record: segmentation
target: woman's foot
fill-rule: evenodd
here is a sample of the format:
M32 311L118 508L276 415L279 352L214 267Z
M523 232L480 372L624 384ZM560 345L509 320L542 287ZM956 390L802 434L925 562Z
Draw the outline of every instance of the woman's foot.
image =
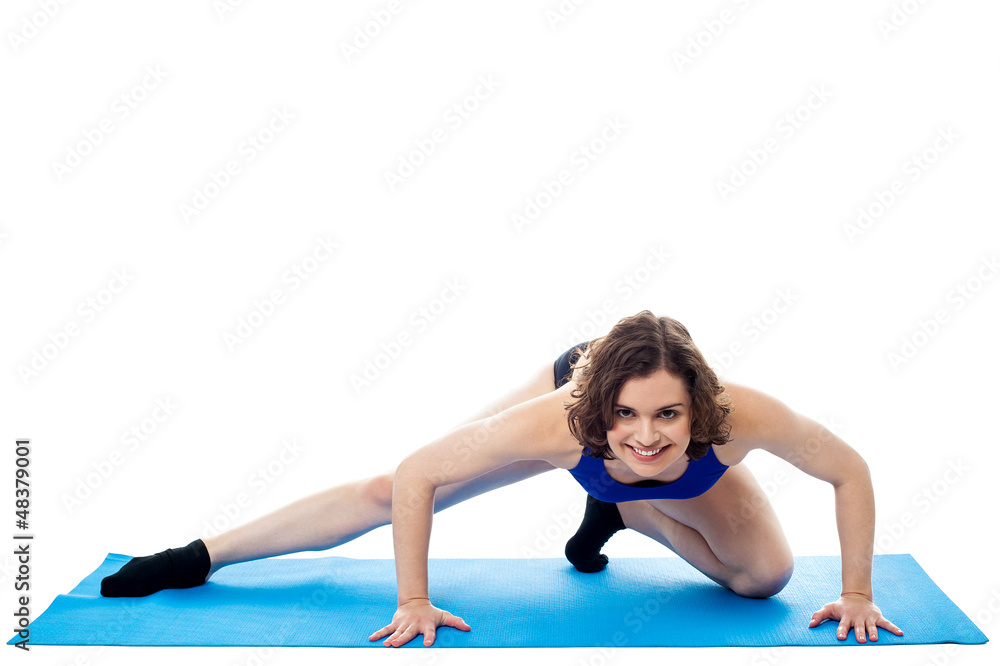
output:
M189 588L203 584L209 573L211 562L207 548L200 538L183 547L175 549L168 549L154 555L134 558L124 565L118 572L103 579L101 583L101 595L105 597L135 597L146 596L163 589L174 588Z
M575 535L568 540L565 549L565 555L577 570L586 573L594 573L602 570L608 565L608 558L599 552L612 535L626 527L623 522L616 504L603 502L589 495L587 497L585 514L581 525Z

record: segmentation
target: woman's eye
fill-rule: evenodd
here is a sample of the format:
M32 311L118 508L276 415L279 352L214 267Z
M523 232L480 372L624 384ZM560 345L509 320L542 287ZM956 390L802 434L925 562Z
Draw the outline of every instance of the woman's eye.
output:
M630 418L632 415L632 411L627 409L616 409L616 415L620 418ZM671 416L665 417L669 420L671 420L677 416L677 412L674 410L664 410L660 415L665 415L669 414Z

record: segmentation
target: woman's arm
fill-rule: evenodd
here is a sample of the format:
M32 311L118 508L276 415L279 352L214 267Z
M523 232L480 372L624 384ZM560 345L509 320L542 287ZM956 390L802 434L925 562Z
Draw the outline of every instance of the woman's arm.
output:
M810 626L817 626L825 619L840 619L838 638L844 639L853 623L858 642L865 642L866 633L872 640L877 640L877 627L882 626L901 636L903 632L882 616L878 608L874 605L871 579L875 517L874 496L869 469L863 458L849 445L821 424L792 410L776 399L754 389L730 386L739 397L734 415L739 411L740 437L747 449L760 448L786 460L813 477L826 481L834 487L837 525L840 539L842 563L842 594L840 600L826 606L814 615Z
M465 425L469 423L487 418L514 406L539 396L544 395L556 389L554 378L553 364L549 363L542 368L524 384L486 407L470 418L464 421L459 425Z
M372 640L391 634L385 645L401 646L419 634L424 634L425 645L433 644L436 627L445 624L467 629L468 625L451 615L433 607L429 600L427 562L436 488L471 479L519 460L554 460L560 447L565 448L567 434L559 426L564 418L560 394L552 392L511 407L497 414L461 426L415 452L403 460L397 468L393 486L392 523L399 606L392 622L371 636Z

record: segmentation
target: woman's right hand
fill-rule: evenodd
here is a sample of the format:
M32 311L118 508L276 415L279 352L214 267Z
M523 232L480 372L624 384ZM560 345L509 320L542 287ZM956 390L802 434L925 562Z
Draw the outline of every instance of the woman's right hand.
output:
M407 643L419 634L424 635L424 646L430 646L434 643L437 626L448 626L468 632L472 628L461 619L432 605L428 599L413 599L398 606L391 623L370 636L368 640L373 641L388 635L390 636L382 643L388 647L399 647Z

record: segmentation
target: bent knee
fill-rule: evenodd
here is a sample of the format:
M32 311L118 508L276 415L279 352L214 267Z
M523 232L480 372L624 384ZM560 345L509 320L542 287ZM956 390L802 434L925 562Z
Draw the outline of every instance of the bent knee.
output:
M371 477L363 481L361 489L363 497L371 503L377 506L385 508L391 508L393 491L394 472L390 472Z
M768 598L780 592L788 583L793 573L794 567L794 561L787 561L778 566L769 568L759 572L752 572L744 573L735 577L730 587L737 595L753 598Z

